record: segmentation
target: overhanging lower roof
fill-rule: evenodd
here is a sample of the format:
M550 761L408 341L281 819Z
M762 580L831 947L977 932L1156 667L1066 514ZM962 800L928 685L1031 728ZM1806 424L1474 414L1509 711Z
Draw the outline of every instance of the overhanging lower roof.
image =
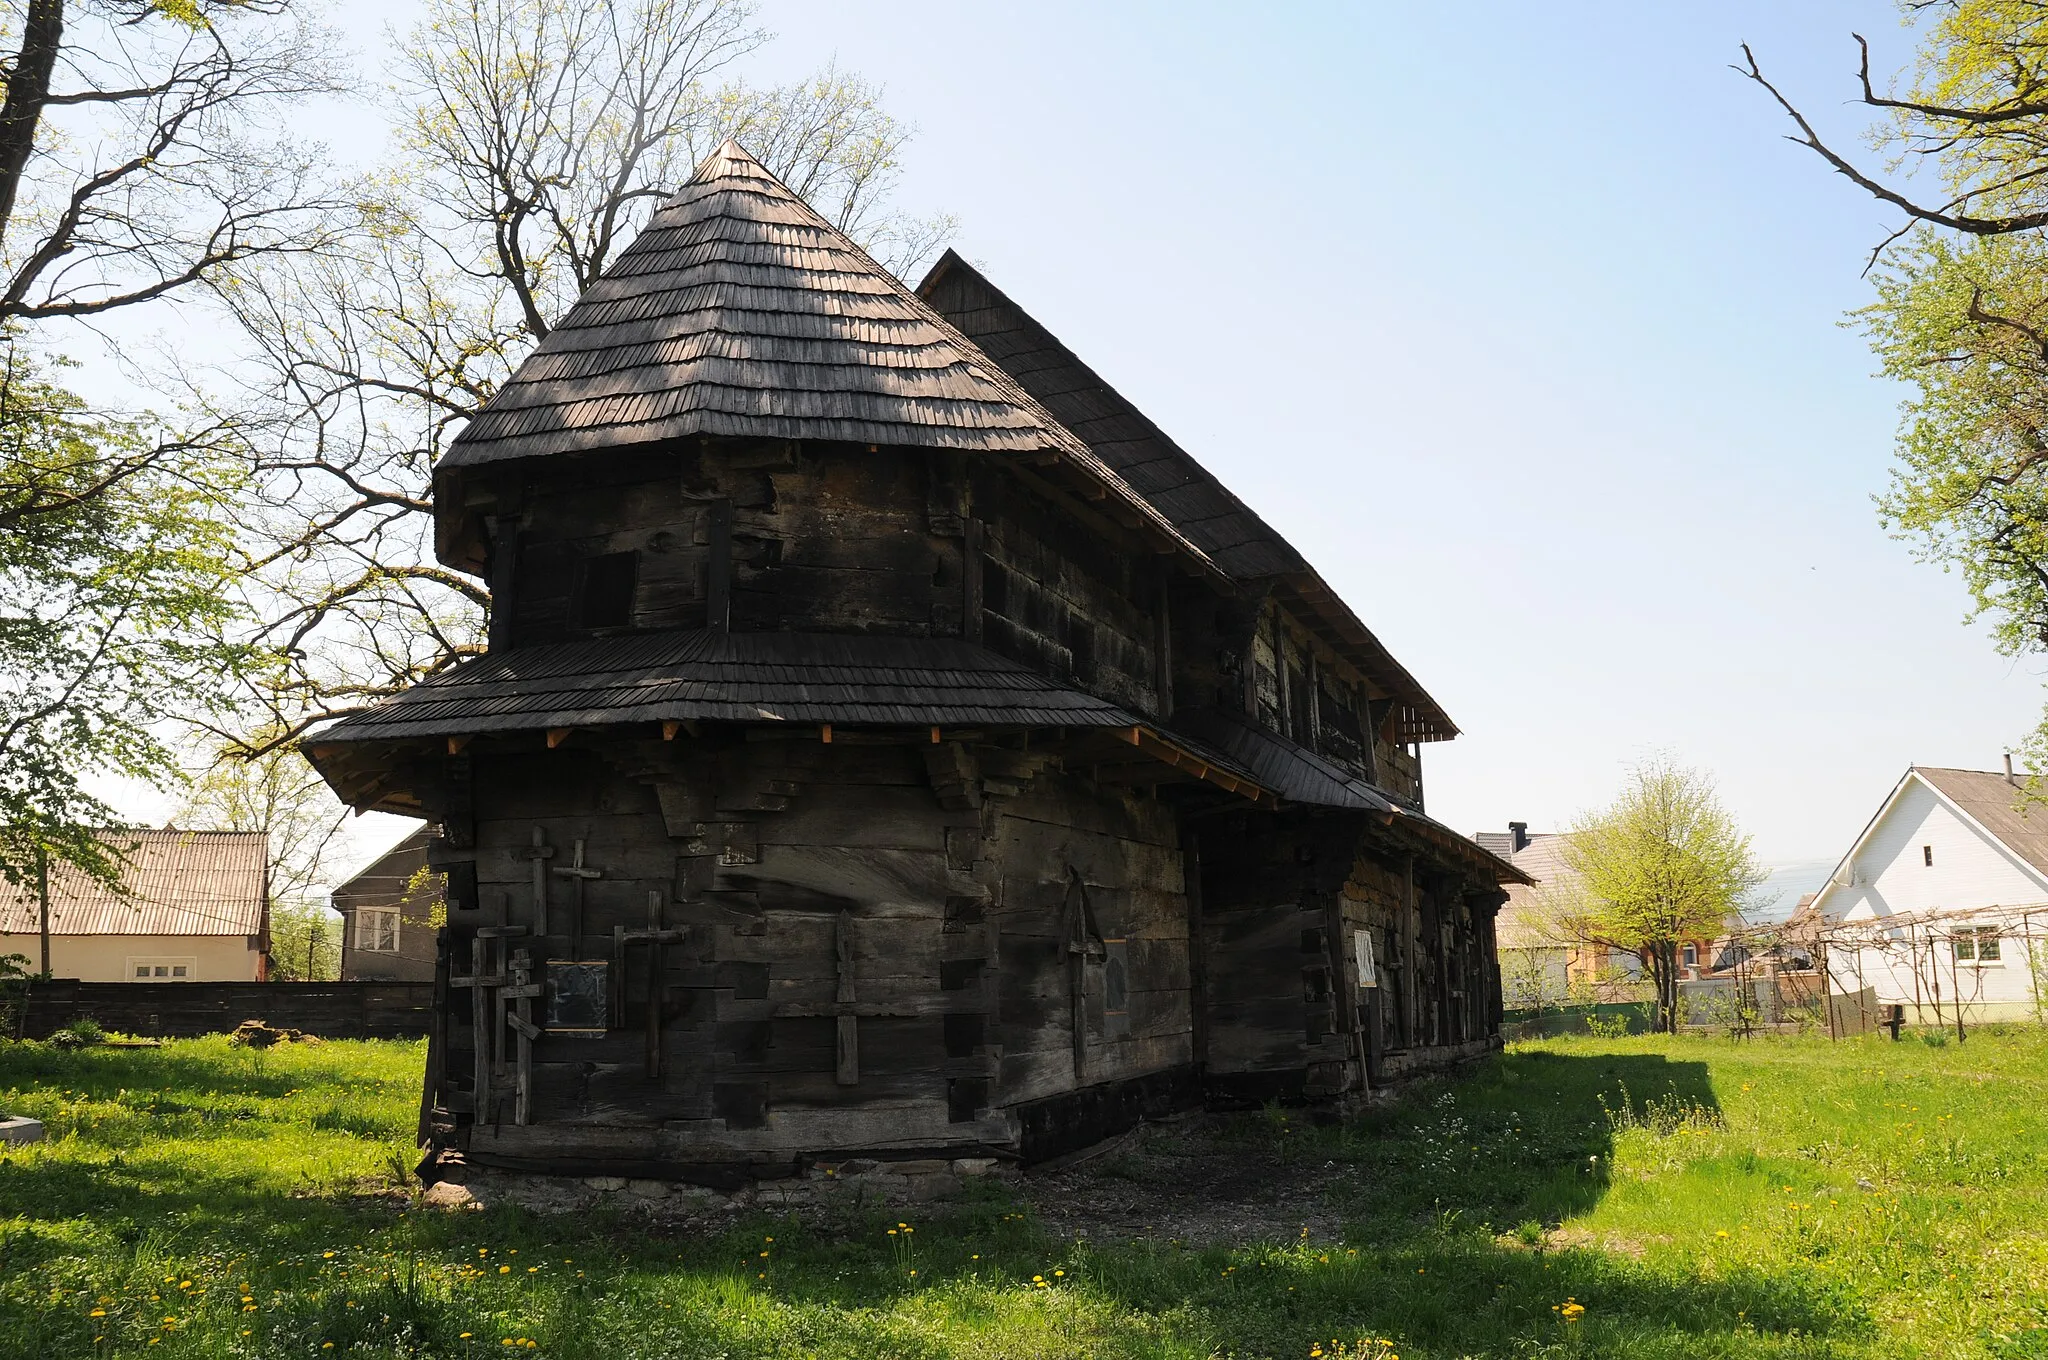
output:
M1226 757L1284 803L1338 808L1375 814L1385 823L1401 827L1455 859L1489 874L1495 883L1528 883L1534 881L1515 865L1422 813L1365 779L1284 736L1233 713L1220 710L1184 710L1172 719L1173 733L1183 733Z
M345 718L309 740L309 747L430 737L665 721L832 723L851 725L1081 727L1127 727L1139 721L1119 706L1058 682L963 640L840 634L758 633L679 630L510 649L468 662L404 691L376 708Z

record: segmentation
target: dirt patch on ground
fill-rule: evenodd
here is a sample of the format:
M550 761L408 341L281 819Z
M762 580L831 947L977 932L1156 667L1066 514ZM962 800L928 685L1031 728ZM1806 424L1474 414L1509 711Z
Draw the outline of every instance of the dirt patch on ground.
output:
M1052 1232L1109 1241L1148 1238L1193 1246L1261 1240L1330 1242L1340 1238L1344 1221L1357 1213L1338 1209L1339 1201L1355 1202L1357 1168L1332 1162L1318 1163L1285 1155L1278 1138L1255 1139L1215 1116L1194 1116L1166 1124L1146 1126L1097 1156L1067 1169L1028 1171L1017 1183L1020 1194Z
M1246 1117L1198 1114L1142 1127L1070 1164L1017 1172L996 1168L986 1178L1028 1205L1047 1230L1062 1237L1109 1241L1148 1239L1193 1247L1251 1242L1338 1241L1346 1219L1356 1220L1363 1191L1359 1167L1290 1154L1284 1135L1246 1122ZM421 1206L461 1212L504 1202L543 1214L584 1215L601 1206L629 1218L697 1232L718 1233L757 1213L790 1214L823 1226L851 1211L881 1207L910 1212L901 1194L876 1195L873 1188L821 1178L763 1183L735 1195L651 1182L510 1175L474 1171L427 1191ZM921 1212L940 1212L971 1183L957 1176L937 1176L912 1200ZM365 1186L365 1193L404 1202L407 1193Z

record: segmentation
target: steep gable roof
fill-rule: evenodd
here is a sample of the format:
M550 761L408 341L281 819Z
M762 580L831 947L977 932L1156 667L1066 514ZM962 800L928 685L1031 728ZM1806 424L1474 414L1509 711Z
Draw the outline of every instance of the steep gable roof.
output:
M1853 867L1858 855L1872 839L1908 788L1918 784L1996 843L2024 870L2048 885L2048 810L2018 807L2022 791L1999 773L1934 767L1910 766L1896 783L1806 907L1822 916L1832 913L1831 900L1838 890L1855 887Z
M1021 387L1089 445L1095 454L1228 575L1240 581L1275 580L1293 599L1305 623L1341 655L1345 655L1401 705L1394 722L1396 740L1441 740L1457 736L1458 728L1439 705L1296 550L1210 472L973 266L949 249L920 284L918 294L1007 371Z
M267 886L267 836L262 833L167 830L107 830L96 833L103 843L127 857L120 892L66 865L52 864L49 877L52 934L67 936L95 935L246 936L261 933ZM38 932L40 909L33 886L11 887L0 882L0 932L29 935Z

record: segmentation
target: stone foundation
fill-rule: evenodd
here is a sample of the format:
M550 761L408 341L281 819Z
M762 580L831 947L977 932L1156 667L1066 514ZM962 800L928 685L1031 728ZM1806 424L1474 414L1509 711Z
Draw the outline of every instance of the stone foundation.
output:
M426 1191L423 1202L443 1209L482 1208L502 1201L542 1212L578 1212L608 1202L627 1208L694 1214L746 1208L773 1210L812 1207L900 1206L927 1203L957 1194L971 1178L1013 1176L1014 1171L992 1157L895 1161L860 1159L817 1163L797 1175L751 1182L729 1192L688 1182L606 1176L570 1177L536 1175L447 1163L428 1172L441 1178Z

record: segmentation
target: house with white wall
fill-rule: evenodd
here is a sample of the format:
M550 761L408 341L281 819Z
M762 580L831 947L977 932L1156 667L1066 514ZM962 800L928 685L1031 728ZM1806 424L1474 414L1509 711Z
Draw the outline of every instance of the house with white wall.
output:
M1959 1003L1965 1021L2033 1018L2042 1013L2043 989L2036 962L2048 963L2048 953L2034 944L2035 937L2048 938L2048 803L2028 799L2024 778L2007 773L1914 766L1903 775L1811 904L1825 923L1826 961L1832 991L1853 994L1868 986L1882 1005L1904 1005L1909 1023L1953 1024Z

